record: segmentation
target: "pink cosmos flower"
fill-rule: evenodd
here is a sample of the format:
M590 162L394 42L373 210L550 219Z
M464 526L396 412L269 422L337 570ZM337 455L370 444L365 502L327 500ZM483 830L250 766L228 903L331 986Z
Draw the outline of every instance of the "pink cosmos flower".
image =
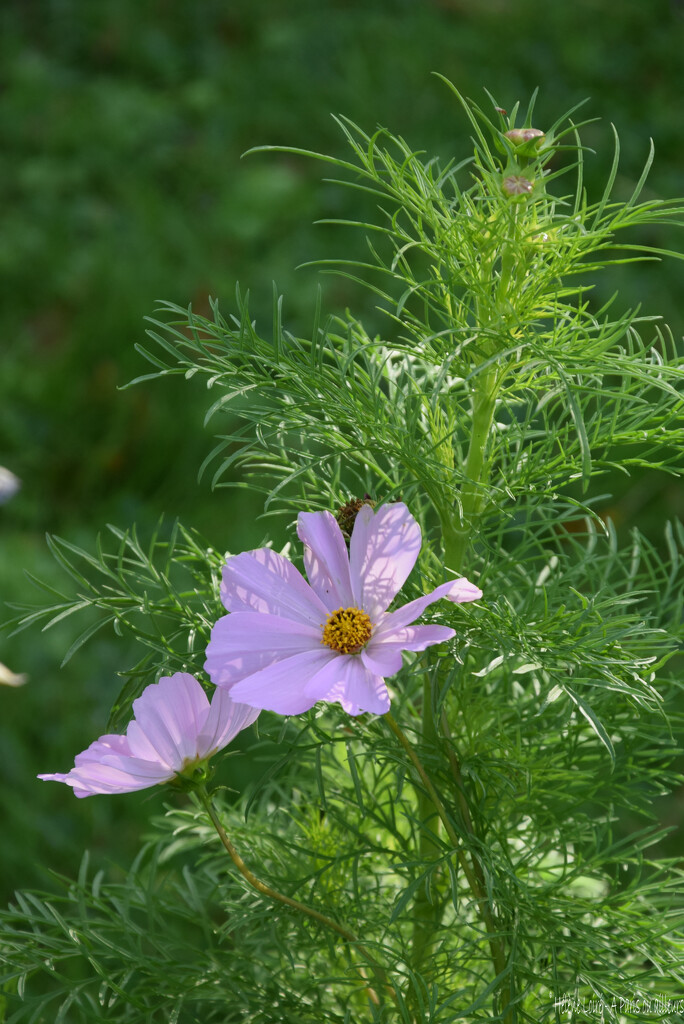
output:
M210 703L201 685L191 674L177 673L148 686L133 704L134 718L129 724L125 735L103 735L75 758L75 766L67 774L41 774L38 778L63 782L72 787L76 796L81 798L97 794L131 792L167 782L224 747L241 731L258 718L259 710L234 702L225 690L216 690Z
M455 636L454 629L436 625L412 625L428 606L442 597L458 604L482 598L482 591L463 577L443 584L426 595L392 612L387 610L415 564L421 545L421 529L404 504L397 502L375 510L365 503L356 516L348 553L338 522L329 512L300 513L297 532L304 545L304 561L309 583L287 559L266 547L229 558L223 570L221 599L230 613L215 624L207 650L206 670L216 686L228 688L236 701L288 715L301 714L319 701L338 702L352 716L365 711L380 715L388 711L391 701L383 678L397 673L402 667L402 651L419 651Z

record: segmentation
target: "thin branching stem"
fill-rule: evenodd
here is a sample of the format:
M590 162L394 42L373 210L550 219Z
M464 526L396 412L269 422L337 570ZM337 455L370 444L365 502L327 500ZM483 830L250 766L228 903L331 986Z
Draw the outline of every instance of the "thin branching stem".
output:
M239 872L254 889L266 897L281 903L312 919L340 936L356 948L376 976L384 991L396 1001L396 995L385 970L368 951L360 940L351 931L320 912L276 890L257 877L246 864L231 842L219 818L209 794L203 787L198 790L199 797L223 845ZM375 989L366 984L366 991L371 1002L376 1006L380 1005L380 999ZM361 966L357 965L366 983L366 973Z
M446 712L443 710L440 724L445 737L448 741L447 748L447 755L456 786L457 796L459 807L465 827L470 834L476 835L465 791L459 760L453 747L453 741L451 731Z
M438 906L431 897L429 880L427 877L424 885L419 888L414 904L414 923L412 949L414 967L418 968L430 951L435 939L437 916L439 912ZM423 790L418 790L419 816L422 828L419 839L420 860L424 863L436 860L439 855L439 847L433 836L439 829L440 820L429 794ZM432 693L430 676L426 671L423 683L423 742L428 744L436 742L437 734L432 705Z

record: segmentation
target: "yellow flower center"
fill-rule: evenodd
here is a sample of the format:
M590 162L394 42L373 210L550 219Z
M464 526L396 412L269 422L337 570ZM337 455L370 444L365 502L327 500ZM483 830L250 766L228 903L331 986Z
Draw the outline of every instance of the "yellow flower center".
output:
M369 641L372 631L372 625L369 616L363 611L355 607L337 609L329 614L324 627L321 643L325 644L333 650L343 654L351 654L358 653Z

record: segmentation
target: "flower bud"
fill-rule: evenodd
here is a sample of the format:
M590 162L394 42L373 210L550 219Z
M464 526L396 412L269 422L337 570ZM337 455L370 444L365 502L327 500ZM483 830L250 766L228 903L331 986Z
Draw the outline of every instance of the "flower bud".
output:
M505 137L509 139L515 146L521 146L534 140L540 140L544 138L545 133L539 129L531 128L515 128L504 133Z
M519 197L533 192L533 183L525 177L520 175L509 175L502 181L502 190L508 195L512 197Z

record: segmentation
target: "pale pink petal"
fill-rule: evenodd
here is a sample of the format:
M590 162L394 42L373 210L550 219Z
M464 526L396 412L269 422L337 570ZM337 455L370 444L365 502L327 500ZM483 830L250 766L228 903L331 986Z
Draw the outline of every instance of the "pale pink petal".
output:
M137 721L134 719L128 723L126 737L130 754L138 758L152 762L160 763L160 755L158 750L152 743ZM170 770L174 770L171 765L170 761L165 758L161 762Z
M79 776L85 776L86 772L107 769L120 772L128 777L136 784L136 788L142 788L146 785L150 786L171 780L176 773L162 764L135 757L127 757L108 754L98 766L92 765L75 769ZM137 783L142 783L139 787Z
M221 600L229 612L252 611L280 616L314 626L325 620L328 611L298 570L283 556L267 548L261 548L229 558L223 568L221 591Z
M103 756L111 754L125 755L130 755L131 752L126 735L111 734L107 734L102 736L91 744L86 750L78 754L75 759L75 765L80 766L92 762L100 762Z
M391 633L379 634L374 644L368 645L376 651L396 648L409 651L422 651L431 646L451 639L457 634L453 628L437 625L419 625L415 626L400 627Z
M69 781L74 769L73 769L68 773L41 773L36 776L39 779L46 781L55 781L73 785L73 781Z
M260 713L259 709L234 702L226 689L216 689L212 698L209 712L203 729L197 739L197 753L200 758L204 758L228 745L235 736L254 722Z
M440 599L444 598L455 603L463 603L480 599L482 595L482 591L464 577L442 584L430 593L410 602L393 612L386 614L380 619L374 632L374 636L378 639L384 638L395 631L414 622L428 606Z
M345 542L340 527L331 513L324 511L313 513L300 513L298 518L297 533L304 546L304 564L310 585L329 611L353 606L354 602L350 578L349 559Z
M434 625L420 625L400 628L382 637L373 637L367 648L360 655L367 668L378 675L387 676L396 674L402 668L402 651L421 651L432 645L451 639L456 633L452 628Z
M403 662L402 655L402 648L397 645L387 645L377 644L372 646L372 642L367 648L361 651L359 656L367 669L375 675L385 677L394 675L401 670Z
M451 588L446 598L453 603L466 603L483 598L483 593L479 587L471 582L465 577L460 577L450 582Z
M225 658L219 654L219 648L215 643L211 650L207 649L209 656L204 665L204 669L213 683L217 686L229 690L238 682L275 663L288 656L275 654L267 651L255 651L238 654L232 654Z
M306 693L306 686L316 673L330 661L339 656L324 645L317 651L307 651L282 660L244 679L231 688L230 693L234 700L251 706L285 715L294 715L302 713L312 707L316 700L309 699Z
M354 655L336 655L334 659L320 669L305 688L310 702L309 706L319 701L338 702L347 713L354 716L364 712L368 712L378 715L386 713L390 706L389 694L383 679L366 669L359 657Z
M195 758L198 733L204 725L209 709L209 702L200 683L192 676L186 673L177 673L172 676L160 679L159 683L148 686L140 697L133 703L134 721L129 724L127 734L132 754L150 760L156 760L174 770L180 770L186 760ZM157 756L150 754L150 748L155 752Z
M67 783L74 771L74 768L68 773L42 773L37 775L37 778L47 781L57 781Z
M75 795L80 798L92 795L124 793L139 790L168 780L172 775L158 765L151 765L147 762L137 762L150 766L148 771L137 769L135 774L130 770L114 766L89 762L73 769L68 773L45 774L37 776L43 780L63 782L72 787ZM129 757L129 763L137 760Z
M204 667L212 682L217 686L230 687L240 680L282 659L307 650L319 650L326 613L324 608L322 617L316 627L274 615L255 612L234 612L219 619L212 629L211 638L206 653L207 658Z
M404 503L398 502L383 506L375 512L369 505L363 505L357 514L350 543L350 568L355 604L367 612L374 622L387 608L407 578L417 559L421 544L421 532L419 526Z

